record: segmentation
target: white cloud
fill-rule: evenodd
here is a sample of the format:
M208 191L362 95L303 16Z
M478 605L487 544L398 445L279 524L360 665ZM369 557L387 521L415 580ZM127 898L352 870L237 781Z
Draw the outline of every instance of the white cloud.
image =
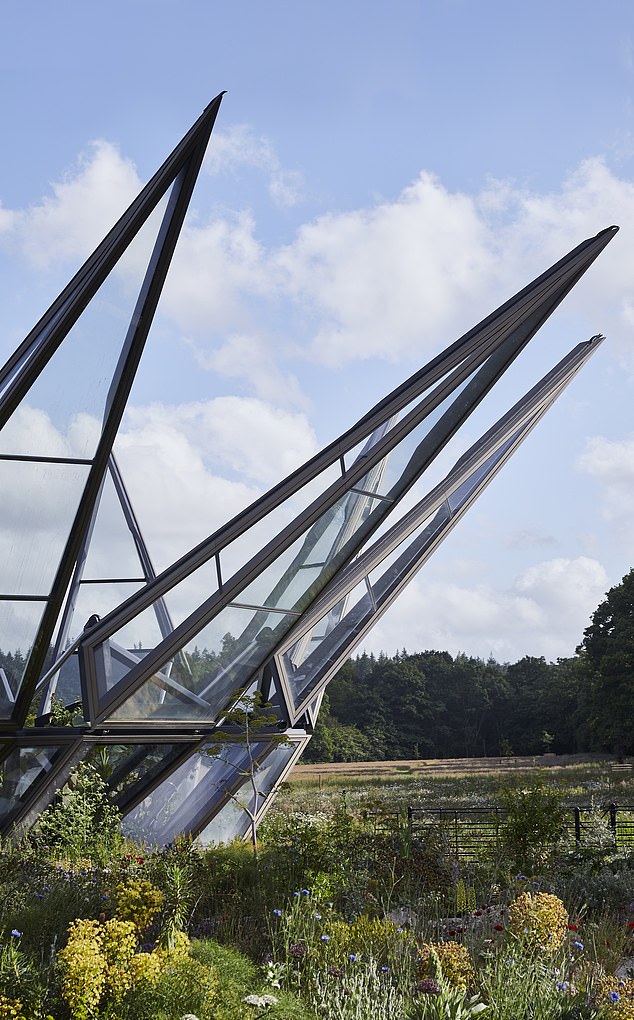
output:
M52 194L43 198L40 203L19 214L19 223L14 223L13 233L27 257L37 268L42 269L61 259L86 258L124 211L142 187L132 161L122 157L115 146L105 141L96 141L79 159L77 167L60 181L51 184Z
M631 556L634 551L634 435L618 440L611 440L601 437L588 437L584 450L578 459L577 466L597 481L601 488L601 512L604 519L612 529L617 531L619 538Z
M277 364L270 339L264 335L230 334L225 343L216 349L206 354L193 345L199 362L204 369L213 371L226 378L247 378L255 394L264 400L275 401L288 405L305 406L306 401L296 376L291 373L284 373Z
M449 650L453 655L463 650L486 659L491 653L500 662L515 661L525 655L545 656L550 661L571 655L582 638L584 629L606 590L607 573L596 560L581 556L573 559L561 558L545 561L530 567L517 577L509 590L501 590L484 583L471 587L444 580L428 565L420 578L416 578L399 598L398 607L391 611L380 621L364 644L368 650L392 652L398 648Z
M207 170L213 175L225 172L234 172L242 166L249 166L264 171L268 177L268 188L271 199L278 207L292 207L302 200L304 185L303 176L299 171L284 169L272 144L267 138L256 136L247 124L237 124L225 130L214 131L205 163Z

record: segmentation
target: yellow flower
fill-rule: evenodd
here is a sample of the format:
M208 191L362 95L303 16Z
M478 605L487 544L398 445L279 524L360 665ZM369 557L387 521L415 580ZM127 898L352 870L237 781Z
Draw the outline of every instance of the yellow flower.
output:
M444 979L451 984L465 990L474 980L474 970L470 955L466 947L454 941L447 941L438 943L423 944L419 954L419 969L421 977L435 977L434 968L435 964L434 956L436 956Z
M508 931L517 938L531 951L541 950L551 953L559 949L563 942L567 932L568 914L562 902L557 896L542 892L533 893L525 892L516 898L509 906L509 918Z

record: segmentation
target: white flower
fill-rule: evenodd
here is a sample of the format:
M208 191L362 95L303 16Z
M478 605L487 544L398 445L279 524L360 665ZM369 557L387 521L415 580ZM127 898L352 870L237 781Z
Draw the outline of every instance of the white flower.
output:
M266 1007L275 1005L279 1002L278 998L270 994L265 994L263 995L248 995L242 1000L246 1003L253 1006L262 1007Z

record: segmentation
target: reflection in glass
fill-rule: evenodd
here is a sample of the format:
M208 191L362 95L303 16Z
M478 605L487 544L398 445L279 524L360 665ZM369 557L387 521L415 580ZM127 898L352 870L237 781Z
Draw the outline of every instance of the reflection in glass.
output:
M75 516L77 505L88 474L89 466L0 460L0 547L2 567L0 578L0 593L5 594L48 595Z
M297 744L289 742L275 747L267 756L255 773L254 780L258 796L253 790L253 784L250 779L245 780L240 787L201 832L197 840L202 844L229 842L238 836L246 836L251 826L251 819L248 811L257 816L260 812L266 798L273 789L279 778L297 750Z
M225 745L217 749L211 744L197 751L139 804L124 817L122 825L124 833L130 837L154 845L170 844L178 834L195 833L198 827L202 825L214 807L233 791L250 765L249 754L241 743Z
M30 388L23 404L18 407L0 433L1 451L44 456L93 458L108 402L111 384L126 338L138 295L138 291L167 201L165 197L160 204L161 212L155 211L129 245L115 272L110 274L72 327ZM28 418L29 430L23 428Z
M19 691L29 652L38 629L45 604L44 602L14 601L0 600L0 718L11 718L14 702Z
M56 758L61 752L61 747L22 747L13 749L0 765L0 825L6 825L31 791L34 784L50 771Z

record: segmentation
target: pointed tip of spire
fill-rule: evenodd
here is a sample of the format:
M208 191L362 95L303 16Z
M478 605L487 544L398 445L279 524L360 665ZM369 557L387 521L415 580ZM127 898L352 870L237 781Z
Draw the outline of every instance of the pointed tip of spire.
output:
M203 113L206 113L210 108L219 103L227 92L227 90L222 90L219 94L214 97L205 107Z

